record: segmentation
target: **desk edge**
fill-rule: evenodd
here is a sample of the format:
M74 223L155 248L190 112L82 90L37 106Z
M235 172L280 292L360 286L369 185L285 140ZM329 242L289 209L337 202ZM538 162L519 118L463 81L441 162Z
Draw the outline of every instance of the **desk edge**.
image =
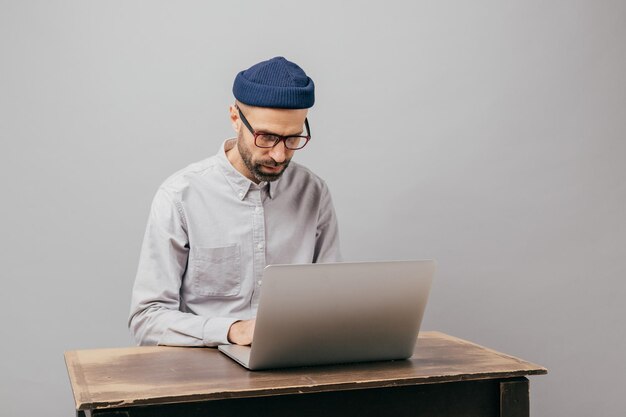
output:
M504 372L477 374L460 374L431 377L364 381L360 382L350 382L326 385L300 385L270 389L217 391L210 393L187 394L178 396L150 397L145 399L123 400L112 402L93 402L89 396L87 401L76 402L76 410L101 409L112 409L116 408L174 403L179 403L236 399L286 395L329 392L379 388L389 388L416 385L477 381L493 379L506 379L526 376L547 374L543 368L534 370L523 370Z

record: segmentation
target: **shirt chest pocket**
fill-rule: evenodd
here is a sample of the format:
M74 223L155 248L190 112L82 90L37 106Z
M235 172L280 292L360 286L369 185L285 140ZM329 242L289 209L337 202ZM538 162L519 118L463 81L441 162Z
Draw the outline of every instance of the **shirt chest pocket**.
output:
M214 248L198 247L192 247L192 291L199 296L218 296L225 297L238 295L241 289L241 258L239 245L235 244L227 246Z

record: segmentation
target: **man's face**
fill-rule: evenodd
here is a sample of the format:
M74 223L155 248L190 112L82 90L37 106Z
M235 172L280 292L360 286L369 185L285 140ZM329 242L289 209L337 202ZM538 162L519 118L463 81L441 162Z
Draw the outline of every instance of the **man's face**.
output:
M237 115L235 123L237 132L237 148L243 167L237 167L245 176L256 182L277 180L284 172L293 156L295 151L287 149L282 141L272 148L260 148L255 145L254 136L240 120L236 109L231 108L231 119L233 119L233 110ZM239 104L240 108L254 131L280 135L285 136L302 134L304 122L307 114L307 109L277 109L254 107Z

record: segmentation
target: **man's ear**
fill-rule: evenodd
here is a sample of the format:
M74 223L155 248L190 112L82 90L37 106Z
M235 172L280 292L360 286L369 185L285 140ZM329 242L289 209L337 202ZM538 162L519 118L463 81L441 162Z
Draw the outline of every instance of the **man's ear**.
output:
M241 123L236 105L232 104L229 108L229 116L233 129L238 133L240 129L240 125Z

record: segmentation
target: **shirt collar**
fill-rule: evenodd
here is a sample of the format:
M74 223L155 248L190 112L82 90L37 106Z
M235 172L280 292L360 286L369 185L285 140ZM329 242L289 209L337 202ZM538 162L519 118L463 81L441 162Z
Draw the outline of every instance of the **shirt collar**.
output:
M236 138L231 138L224 141L220 147L216 156L220 162L220 166L224 175L239 199L243 200L251 188L255 188L266 189L268 195L272 200L276 193L277 183L281 179L271 182L261 182L257 184L250 180L238 171L230 162L227 157L226 152L231 149L236 145Z

